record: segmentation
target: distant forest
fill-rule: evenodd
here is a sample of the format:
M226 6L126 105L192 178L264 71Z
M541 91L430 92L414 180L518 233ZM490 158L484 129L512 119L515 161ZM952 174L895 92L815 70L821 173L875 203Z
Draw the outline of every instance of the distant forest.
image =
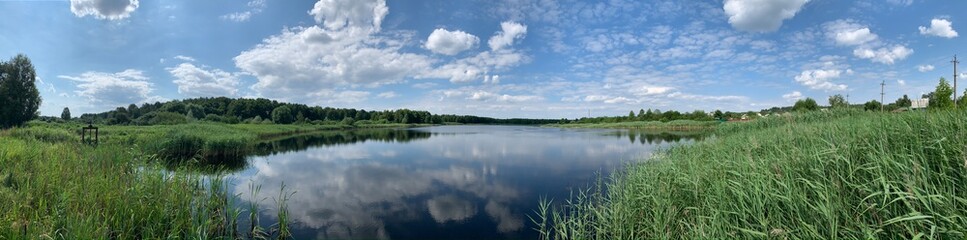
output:
M256 99L217 97L215 98L198 98L150 103L145 103L140 106L133 104L102 113L81 115L78 121L117 125L153 125L185 123L194 120L200 120L233 124L239 123L318 124L379 124L392 123L415 124L437 124L450 123L473 124L540 124L557 123L562 120L550 119L524 119L520 118L504 119L464 115L436 115L429 112L405 109L377 111L369 111L350 108L334 108L282 102L261 98ZM70 111L65 108L65 113Z

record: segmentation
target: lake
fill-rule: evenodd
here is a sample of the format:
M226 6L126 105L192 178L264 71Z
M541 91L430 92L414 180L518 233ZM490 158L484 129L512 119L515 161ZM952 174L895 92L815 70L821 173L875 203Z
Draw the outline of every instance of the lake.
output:
M521 126L468 126L441 126L407 129L387 129L327 132L260 144L257 155L248 157L246 165L227 178L232 192L239 196L239 206L246 206L254 201L264 210L260 217L261 225L267 227L276 222L276 202L284 182L286 192L294 192L287 201L292 232L297 239L532 239L537 237L529 216L533 216L542 198L553 199L558 203L568 198L572 190L586 188L602 177L630 162L646 158L657 149L676 144L700 140L703 136L621 130L567 129ZM262 186L253 197L252 184Z

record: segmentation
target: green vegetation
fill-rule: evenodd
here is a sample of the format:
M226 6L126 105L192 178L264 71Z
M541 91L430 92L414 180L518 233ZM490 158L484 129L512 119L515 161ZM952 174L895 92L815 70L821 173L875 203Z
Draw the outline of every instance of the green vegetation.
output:
M141 151L136 147L120 144L102 144L95 146L80 144L76 135L65 129L34 126L0 131L0 223L0 239L147 239L170 238L239 238L253 235L236 231L241 211L233 206L236 197L229 195L219 177L206 178L190 171L162 171L152 155ZM280 226L268 230L268 236L286 236L285 228ZM278 208L279 214L284 214L285 208Z
M945 78L941 77L939 83L934 92L929 95L929 100L928 109L950 109L954 108L954 103L952 98L953 90Z
M830 96L828 100L830 108L845 108L849 106L849 104L845 98L840 94L836 94L831 96Z
M726 239L767 238L843 239L912 239L923 238L964 239L967 228L967 161L967 111L883 113L845 109L825 112L819 111L739 123L724 123L717 128L714 137L690 145L673 147L647 161L634 164L591 190L581 191L558 207L545 200L535 219L544 239Z
M38 109L41 103L41 99L35 83L36 74L32 63L25 55L19 54L7 62L0 61L0 129L19 126L36 117Z
M309 106L303 104L287 103L262 98L254 99L218 97L214 98L197 98L165 102L145 103L139 106L132 104L126 107L119 107L114 110L96 114L82 114L78 121L88 123L119 125L166 125L181 124L198 120L234 124L240 123L259 124L287 124L291 123L321 125L350 125L356 122L364 122L379 124L438 124L451 123L474 124L540 124L555 123L559 120L537 119L498 119L486 117L449 115L434 115L427 111L418 111L406 109L374 111L352 109Z
M797 112L810 111L814 111L819 110L819 107L816 101L811 98L805 98L807 99L802 99L797 101L794 105L792 109L792 110Z
M651 121L617 122L613 123L579 123L557 124L548 124L542 126L550 127L573 128L610 128L633 129L671 130L691 131L692 130L705 130L712 129L721 123L720 122L712 121L678 120L668 121L669 122Z

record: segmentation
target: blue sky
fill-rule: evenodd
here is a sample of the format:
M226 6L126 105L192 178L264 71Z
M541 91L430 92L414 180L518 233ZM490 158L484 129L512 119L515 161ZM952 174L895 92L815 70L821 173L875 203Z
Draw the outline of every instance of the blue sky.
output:
M573 118L591 115L622 115L636 109L749 111L792 104L798 98L811 97L824 104L830 94L848 94L850 102L859 103L879 98L880 82L885 81L887 103L906 93L913 97L933 90L940 76L953 77L952 57L966 48L958 30L967 25L962 10L967 8L967 1L885 0L829 0L589 1L517 0L446 1L346 0L293 1L267 0L237 1L222 0L202 1L73 0L69 1L0 1L4 16L0 24L0 57L8 58L22 52L32 59L40 79L43 115L58 115L64 106L76 113L104 111L129 104L208 96L258 97L323 106L363 108L376 110L404 108L428 110L434 113L465 114L499 117ZM967 83L958 85L960 96Z

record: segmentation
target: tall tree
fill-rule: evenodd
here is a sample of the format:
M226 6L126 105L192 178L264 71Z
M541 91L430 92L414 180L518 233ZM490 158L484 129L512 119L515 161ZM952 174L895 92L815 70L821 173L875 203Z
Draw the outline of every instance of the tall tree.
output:
M828 101L831 108L843 108L848 107L849 104L841 94L837 94L829 97Z
M937 86L934 92L930 97L928 105L928 109L940 110L943 109L952 109L954 105L951 97L953 93L953 90L948 83L945 78L941 77Z
M795 103L793 107L793 111L814 111L819 109L819 107L816 101L810 98L806 98L806 99L799 100Z
M0 104L0 128L7 128L15 126L19 126L36 117L38 109L42 100L36 87L35 82L36 75L34 67L29 59L24 54L19 54L7 62L0 62Z
M880 111L881 107L882 104L879 102L875 100L871 100L871 101L865 103L864 106L864 110L869 111Z
M897 99L895 103L893 104L900 108L909 107L912 105L912 102L905 93L901 98Z
M275 108L271 111L272 121L278 124L288 124L294 122L294 117L291 110L288 106L283 105Z
M72 119L71 118L71 114L69 108L65 107L62 112L61 117L64 121Z

